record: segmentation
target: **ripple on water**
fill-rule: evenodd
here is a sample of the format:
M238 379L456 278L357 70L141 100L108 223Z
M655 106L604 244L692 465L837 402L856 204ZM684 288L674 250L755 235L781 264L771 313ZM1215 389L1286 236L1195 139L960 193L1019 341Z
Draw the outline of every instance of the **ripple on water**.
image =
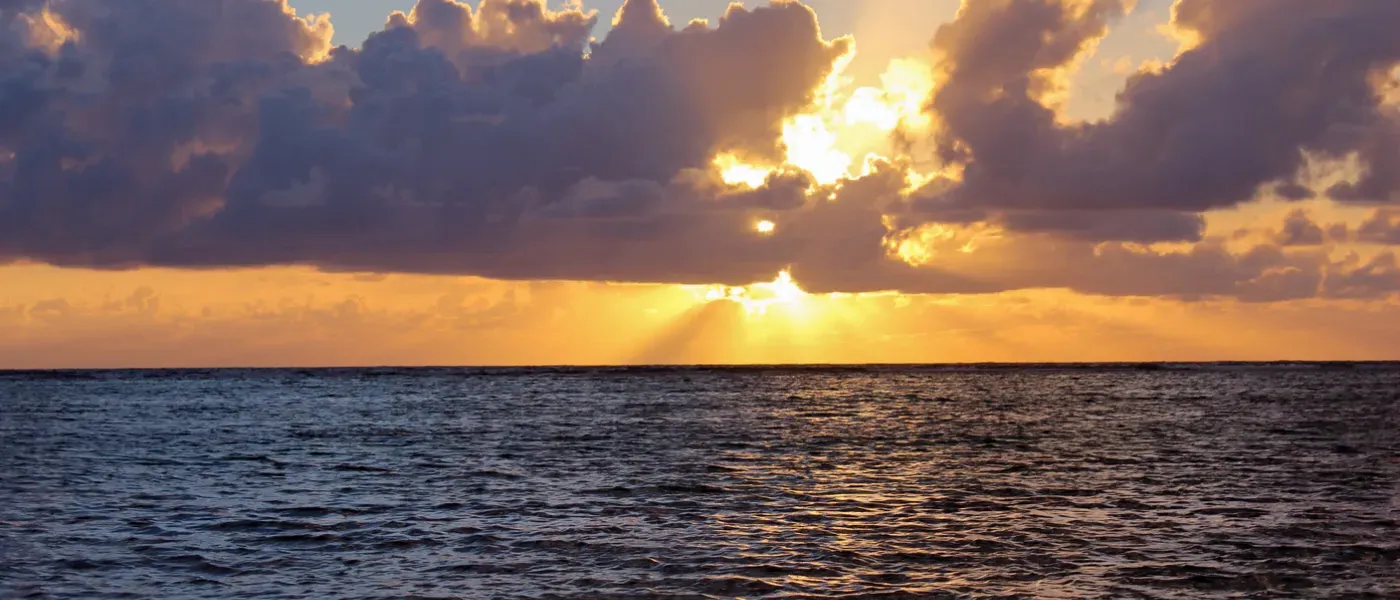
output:
M1265 369L1249 367L954 369L920 368L788 369L172 371L0 374L0 597L654 598L1394 597L1400 582L1400 368L1373 365L1346 369Z

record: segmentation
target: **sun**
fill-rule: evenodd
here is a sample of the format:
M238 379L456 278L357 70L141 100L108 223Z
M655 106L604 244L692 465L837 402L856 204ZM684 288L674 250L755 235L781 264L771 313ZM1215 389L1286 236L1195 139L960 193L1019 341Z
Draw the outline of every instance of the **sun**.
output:
M743 307L749 316L765 316L773 307L781 307L791 314L802 313L810 295L799 286L788 271L784 270L771 282L758 283L747 286L703 286L690 288L699 301L708 302L726 301L736 303Z
M772 282L755 284L749 287L739 301L750 314L765 315L770 307L777 305L789 308L795 308L808 295L793 279L789 271L783 270Z
M754 230L761 234L771 234L775 232L776 228L776 224L770 220L761 220L754 224Z

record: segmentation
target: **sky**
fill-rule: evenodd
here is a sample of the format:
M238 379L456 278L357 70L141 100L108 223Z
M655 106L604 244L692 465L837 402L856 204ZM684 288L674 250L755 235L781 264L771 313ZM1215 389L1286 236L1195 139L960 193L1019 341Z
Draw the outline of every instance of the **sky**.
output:
M1400 4L1389 0L818 0L730 5L720 0L479 0L230 0L197 4L178 0L0 0L0 368L412 365L689 364L1400 359L1400 38Z

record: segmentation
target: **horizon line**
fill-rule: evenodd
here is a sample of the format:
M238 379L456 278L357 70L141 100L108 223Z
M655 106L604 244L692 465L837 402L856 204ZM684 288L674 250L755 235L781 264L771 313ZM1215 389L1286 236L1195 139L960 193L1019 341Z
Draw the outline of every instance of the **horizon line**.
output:
M43 373L143 372L164 371L184 372L207 371L365 371L452 370L503 371L578 371L757 370L819 370L1005 368L1109 368L1126 369L1217 366L1315 366L1319 367L1400 366L1400 359L1344 360L1275 359L1271 360L1172 360L1150 361L1028 361L932 362L818 363L695 363L619 364L463 365L401 365L239 366L121 367L86 367L0 368L0 375Z

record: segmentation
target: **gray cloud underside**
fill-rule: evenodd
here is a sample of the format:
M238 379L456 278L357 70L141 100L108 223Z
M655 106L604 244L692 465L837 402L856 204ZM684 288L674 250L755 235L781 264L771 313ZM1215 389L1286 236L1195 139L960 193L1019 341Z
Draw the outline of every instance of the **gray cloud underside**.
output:
M754 158L779 158L781 120L804 109L848 42L823 40L811 10L792 2L731 12L711 27L672 28L652 0L630 0L606 40L589 46L596 16L577 12L548 13L530 0L484 0L478 11L446 0L420 0L411 15L396 15L357 49L329 48L324 23L304 23L273 0L0 0L0 258L107 269L152 265L197 268L305 263L328 269L470 274L511 279L562 279L743 284L788 268L812 291L988 292L1029 287L1067 287L1091 293L1237 297L1248 300L1376 296L1395 291L1394 257L1336 262L1311 250L1317 232L1302 229L1241 255L1203 238L1202 210L1246 203L1265 185L1295 199L1322 193L1350 202L1393 203L1400 183L1395 114L1372 84L1400 55L1400 3L1384 0L1181 0L1177 25L1199 33L1202 43L1163 70L1132 77L1111 119L1065 126L1037 99L1049 83L1042 74L1067 64L1123 12L1122 3L1013 0L974 2L932 39L948 78L929 103L941 126L933 144L942 160L965 166L963 182L937 182L909 198L899 193L899 174L884 171L844 186L834 204L803 192L812 183L801 174L779 174L758 190L737 190L706 173L715 152L733 150ZM904 223L993 221L1015 235L974 253L942 252L930 266L915 268L886 259L882 214ZM1368 168L1360 182L1310 191L1294 180L1306 151L1324 157L1357 153ZM73 28L78 37L48 49L39 13L45 9ZM1131 242L1198 241L1189 253L1162 255L1134 250ZM1354 235L1374 243L1395 243L1395 221L1379 220ZM780 221L776 236L752 235L756 217Z
M1305 164L1305 151L1320 157L1341 158L1355 151L1369 168L1359 182L1329 190L1334 198L1359 202L1392 202L1400 188L1396 107L1385 105L1375 82L1400 60L1400 4L1389 0L1179 0L1174 10L1175 27L1199 35L1200 43L1163 70L1136 73L1118 95L1116 111L1107 120L1071 125L1057 124L1054 112L1035 99L1050 83L1046 74L1067 64L1083 49L1105 33L1108 23L1126 10L1127 0L1094 0L1088 3L992 0L968 4L958 20L940 29L933 44L950 76L931 101L947 130L939 141L946 159L967 165L962 183L932 191L924 202L928 209L1151 209L1193 212L1249 202L1263 186L1280 183L1283 196L1300 199L1313 193L1292 179Z

